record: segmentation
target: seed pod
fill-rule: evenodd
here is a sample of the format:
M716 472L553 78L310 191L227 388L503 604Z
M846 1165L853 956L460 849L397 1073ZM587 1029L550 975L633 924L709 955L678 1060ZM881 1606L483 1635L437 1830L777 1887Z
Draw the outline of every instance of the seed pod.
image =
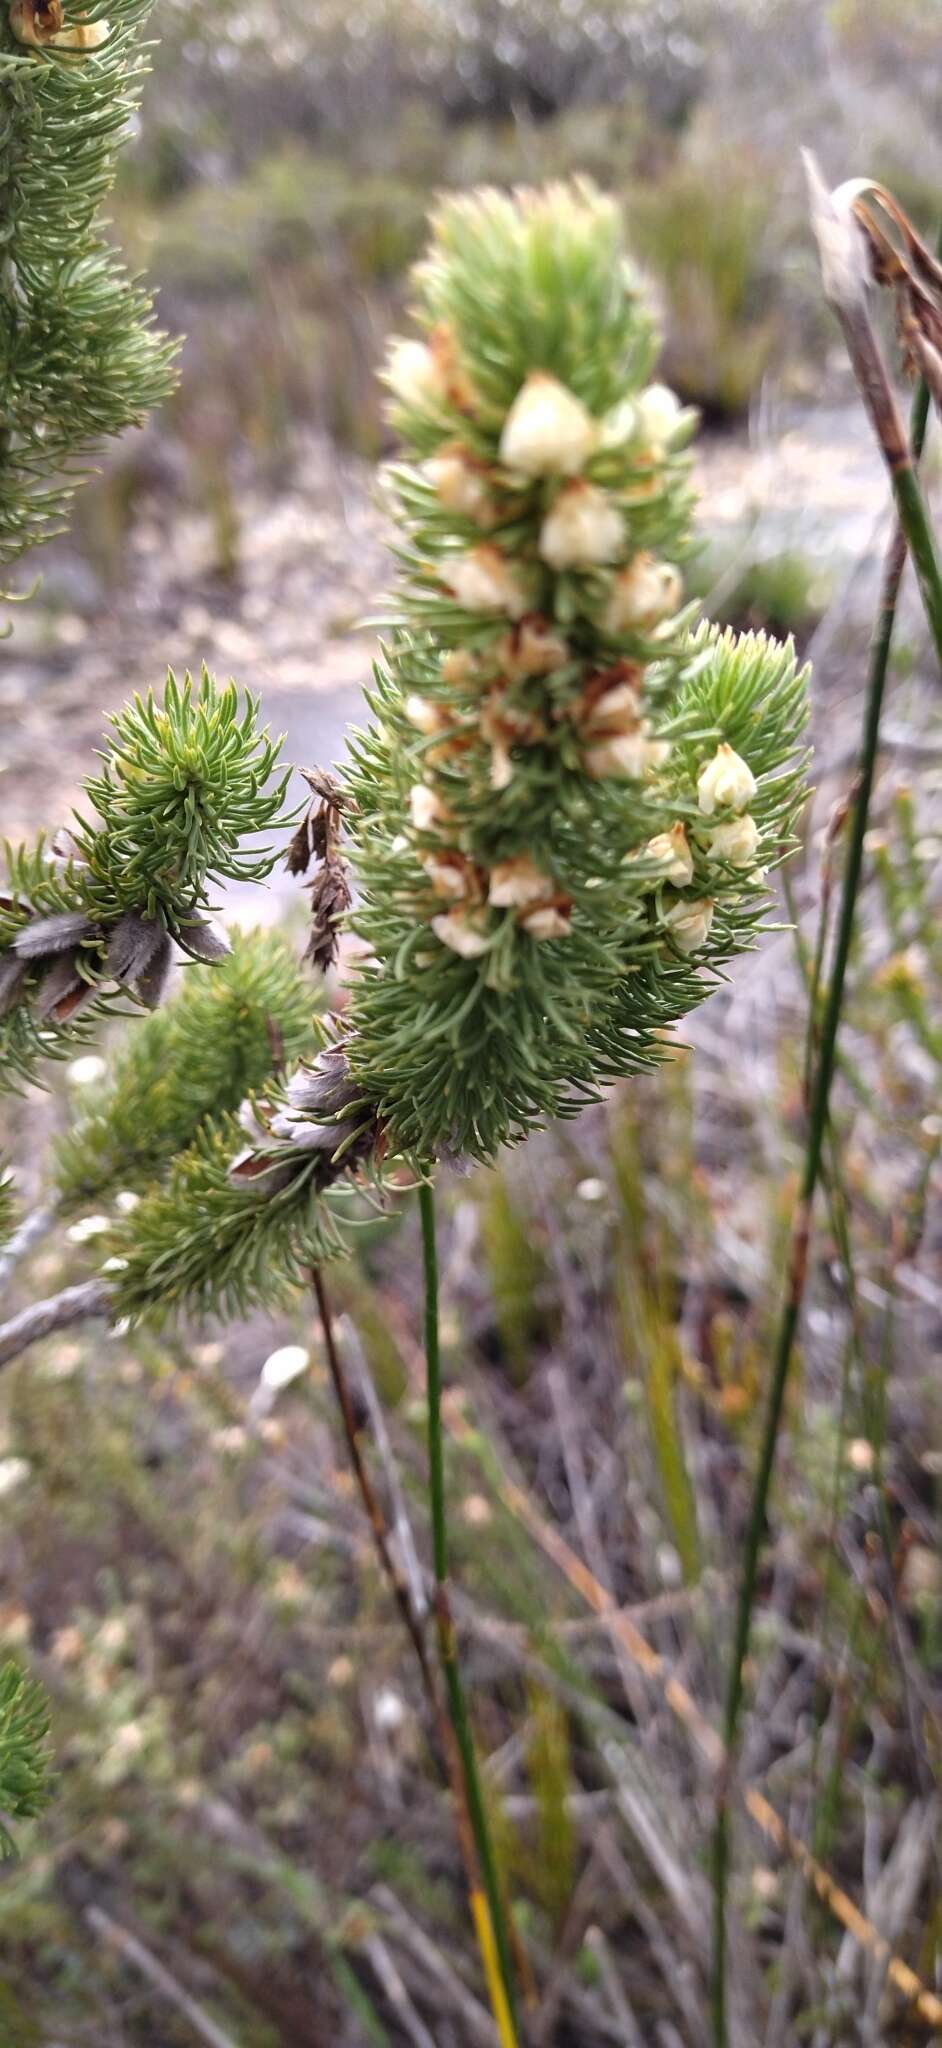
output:
M63 952L89 939L95 934L96 926L85 911L57 913L43 918L33 919L17 932L12 941L13 949L22 959L37 960Z

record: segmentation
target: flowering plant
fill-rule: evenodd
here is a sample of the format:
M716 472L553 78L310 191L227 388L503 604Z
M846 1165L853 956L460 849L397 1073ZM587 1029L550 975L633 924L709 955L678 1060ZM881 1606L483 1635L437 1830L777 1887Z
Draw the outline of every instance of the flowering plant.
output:
M790 646L693 625L680 567L690 547L689 414L651 374L655 341L636 275L623 254L617 207L587 183L507 196L489 190L447 201L437 216L430 253L416 273L416 317L425 337L394 340L384 372L405 456L389 473L401 573L369 702L374 722L351 739L345 782L319 809L331 903L336 899L336 827L344 820L360 893L348 921L361 942L343 1013L318 1057L233 1127L178 1161L178 1199L163 1189L128 1221L121 1301L130 1314L182 1298L240 1307L277 1284L264 1233L278 1229L282 1275L338 1247L336 1195L395 1156L424 1173L442 1153L488 1158L550 1116L574 1114L611 1081L664 1058L668 1030L708 993L722 964L753 941L767 911L766 874L786 853L804 790L805 681ZM216 1220L211 1239L199 1222L208 1203Z

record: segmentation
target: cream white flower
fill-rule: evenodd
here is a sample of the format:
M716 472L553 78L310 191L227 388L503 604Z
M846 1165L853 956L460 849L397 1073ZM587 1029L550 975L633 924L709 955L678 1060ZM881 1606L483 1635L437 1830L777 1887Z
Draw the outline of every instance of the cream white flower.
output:
M435 916L431 921L431 928L442 944L466 959L477 957L487 951L490 942L487 933L481 930L480 925L471 921L467 910L455 910Z
M505 466L530 478L551 475L578 476L595 448L598 426L580 400L558 380L543 372L533 372L525 381L506 416L500 442L500 457Z
M702 948L708 938L714 915L714 902L710 899L694 900L682 899L664 913L663 922L669 928L674 945L684 954L690 954Z
M405 406L420 407L442 400L445 396L445 384L439 359L427 344L413 339L399 339L392 343L385 367L385 380L395 397Z
M578 480L564 487L543 522L539 539L539 551L543 559L557 572L570 568L586 568L607 563L616 558L624 542L624 524L619 510L598 486Z
M661 766L669 753L669 743L650 739L647 730L647 721L642 721L636 730L616 734L586 749L583 760L586 773L593 779L612 777L623 779L640 779L652 769Z
M614 684L593 702L581 722L583 732L588 736L604 737L637 731L640 726L640 697L636 684L629 680Z
M662 455L671 445L682 415L682 407L675 393L663 383L656 383L647 387L641 394L637 402L637 423L640 438L645 448L655 455Z
M761 835L755 819L747 813L738 818L714 828L707 837L710 858L736 868L743 868L751 866L760 843Z
M464 648L455 648L447 651L442 657L441 668L442 680L452 687L461 688L479 685L483 678L483 666L480 655L474 651Z
M544 905L532 908L523 915L520 921L521 926L532 937L538 940L548 940L567 936L571 928L571 912L556 905Z
M700 769L697 782L699 809L704 816L711 816L718 807L728 807L737 811L744 811L757 793L756 779L745 760L727 742L722 742L711 760Z
M442 505L448 509L484 525L491 523L496 513L496 507L485 477L461 449L447 449L423 463L423 473Z
M422 832L433 832L440 826L450 821L450 813L434 790L421 783L413 786L410 792L409 804L411 821L416 830Z
M406 699L404 708L410 723L425 735L432 735L447 729L450 722L447 715L439 704L416 693L410 693Z
M436 894L454 900L473 898L478 892L473 865L459 851L438 853L428 853L420 856L421 862Z
M650 553L640 552L614 578L602 620L603 628L607 633L617 636L630 631L644 631L676 613L682 601L683 587L680 573L673 564L656 560Z
M662 870L663 878L678 888L686 887L692 881L694 865L692 853L683 824L679 820L667 831L656 835L650 839L642 850L643 857L658 863Z
M490 544L482 545L441 565L439 573L443 582L461 606L469 612L503 612L515 619L521 618L530 607L530 594L522 582L516 567L498 548Z
M511 682L522 678L550 674L570 660L570 651L564 639L544 619L524 619L518 627L502 637L495 651L503 674Z
M495 864L490 873L489 901L497 907L518 908L543 902L554 894L554 883L546 873L540 870L528 855L521 855Z

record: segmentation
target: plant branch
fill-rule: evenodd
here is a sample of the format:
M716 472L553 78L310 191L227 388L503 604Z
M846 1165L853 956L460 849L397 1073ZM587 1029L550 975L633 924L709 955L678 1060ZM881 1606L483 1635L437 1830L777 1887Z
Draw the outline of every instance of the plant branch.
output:
M458 1729L445 1713L428 1650L422 1615L418 1610L407 1577L397 1561L384 1511L363 1453L360 1422L337 1342L331 1309L321 1270L314 1266L311 1275L323 1332L326 1354L351 1463L379 1559L416 1656L437 1737L436 1761L451 1790L471 1912L501 2048L517 2048L517 2035L509 2019L500 1958L481 1885L477 1828L464 1753Z
M110 1319L113 1307L110 1290L101 1279L93 1279L67 1288L47 1299L31 1305L0 1327L0 1366L10 1363L34 1344L59 1331L91 1318Z
M907 534L902 510L887 552L870 655L863 730L831 972L821 1018L819 1051L810 1094L809 1124L800 1188L791 1226L787 1264L787 1287L775 1343L770 1391L750 1509L732 1649L727 1675L723 1722L726 1761L718 1781L712 1851L714 1911L711 2012L713 2048L726 2048L726 1933L729 1875L729 1797L743 1702L744 1665L749 1647L763 1533L793 1349L804 1298L814 1197L821 1174L846 977L862 871L864 845L877 760L880 727L898 595L907 551ZM911 443L915 461L922 451L930 397L922 381L912 406ZM942 648L942 586L937 644Z
M513 1973L503 1903L480 1779L472 1731L459 1667L456 1636L449 1591L449 1570L441 1397L442 1391L438 1296L438 1266L433 1185L424 1181L419 1188L425 1291L425 1335L427 1371L428 1441L437 1635L452 1724L460 1756L466 1799L485 1893L472 1901L483 1953L488 1943L496 1952L504 2003L493 2000L502 2048L514 2048L518 2038Z

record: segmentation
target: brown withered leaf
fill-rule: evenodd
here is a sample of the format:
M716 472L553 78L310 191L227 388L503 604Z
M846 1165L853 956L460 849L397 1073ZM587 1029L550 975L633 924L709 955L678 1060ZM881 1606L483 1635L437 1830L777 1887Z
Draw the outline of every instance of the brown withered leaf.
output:
M334 853L325 860L310 884L312 925L304 956L311 964L325 972L336 963L339 949L340 926L352 899L346 863Z

